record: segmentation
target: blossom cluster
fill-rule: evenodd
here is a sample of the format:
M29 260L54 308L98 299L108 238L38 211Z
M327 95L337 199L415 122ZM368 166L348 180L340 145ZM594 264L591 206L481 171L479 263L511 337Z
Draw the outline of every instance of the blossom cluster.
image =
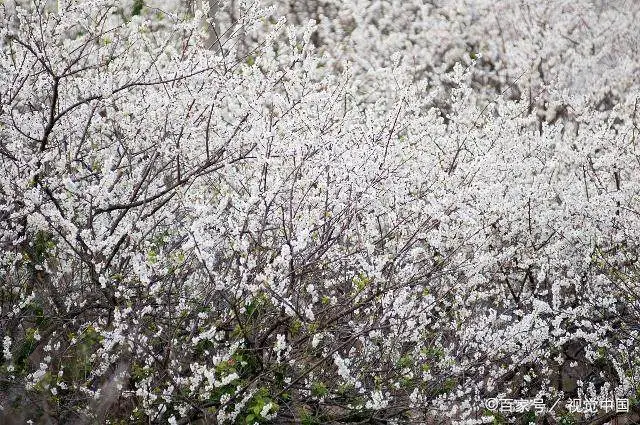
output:
M99 0L11 0L0 5L0 421L76 423L388 423L474 422L488 414L473 400L558 398L629 399L629 411L637 410L640 393L640 267L640 191L638 35L632 30L640 5L622 1L384 1L158 2ZM535 409L507 419L545 420Z

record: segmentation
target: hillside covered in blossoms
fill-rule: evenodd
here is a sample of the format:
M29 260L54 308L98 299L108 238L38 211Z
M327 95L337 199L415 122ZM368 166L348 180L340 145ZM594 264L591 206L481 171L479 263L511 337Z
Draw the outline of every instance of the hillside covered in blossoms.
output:
M0 0L0 424L261 424L458 424L623 425L640 423L640 4L633 0L123 0Z

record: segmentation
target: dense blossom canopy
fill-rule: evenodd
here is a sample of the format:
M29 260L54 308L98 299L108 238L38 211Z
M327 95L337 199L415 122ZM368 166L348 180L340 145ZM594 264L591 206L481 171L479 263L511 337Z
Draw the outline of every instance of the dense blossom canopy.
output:
M486 408L483 400L499 397L515 399L628 398L632 414L640 399L640 207L639 94L640 4L633 1L348 0L188 2L89 0L6 0L0 6L0 422L7 423L284 423L560 423L611 419L612 415L572 415L562 405L552 411L497 412Z

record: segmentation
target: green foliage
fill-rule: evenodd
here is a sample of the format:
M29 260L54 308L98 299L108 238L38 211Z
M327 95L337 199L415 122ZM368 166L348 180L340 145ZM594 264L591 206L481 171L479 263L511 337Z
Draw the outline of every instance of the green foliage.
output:
M214 342L208 339L200 339L196 345L195 350L195 354L199 357L201 357L214 348L215 346Z
M277 411L279 407L269 396L269 389L263 387L258 390L249 403L244 419L241 423L249 425L256 423L263 423L266 419L262 416L262 412L265 407L270 404L270 407L267 413L271 414Z
M536 423L537 418L536 415L535 411L531 410L532 411L525 412L522 418L522 422L523 424Z
M158 259L158 255L156 251L154 250L150 250L147 255L147 259L150 264L154 264L157 263Z
M506 418L500 413L487 409L484 410L484 415L486 416L493 417L492 425L500 425L507 424Z
M492 425L503 425L508 424L508 423L504 416L498 413L497 413L493 415L493 418Z
M398 367L405 368L411 366L413 363L413 358L409 355L405 355L398 360Z
M131 15L134 16L140 15L140 14L142 10L145 5L144 0L134 0L134 2L132 8Z
M28 358L34 350L37 345L37 342L35 337L37 330L36 328L27 328L24 340L17 352L15 358L15 364L17 372L22 372L26 370L27 366L27 362Z
M329 391L325 384L322 382L314 382L311 387L311 394L317 397L323 397L327 395Z
M299 412L300 422L303 425L320 425L324 423L323 418L319 417L312 412L302 407Z
M298 334L302 328L302 323L300 320L296 319L294 319L291 325L290 330L291 334L294 335Z
M358 276L354 277L352 281L358 292L361 292L365 287L371 283L371 279L365 274L361 272Z
M561 415L558 422L559 425L574 425L578 424L578 419L576 418L574 414L568 412Z
M448 378L442 383L440 389L436 392L440 395L448 394L450 392L456 388L457 384L457 380L454 378Z
M432 358L438 360L444 358L444 352L441 348L437 347L427 347L423 349L422 349L421 353L427 357Z
M269 305L269 300L268 296L264 293L259 293L251 301L246 304L246 313L250 316L259 311L263 308Z
M49 388L53 387L57 382L57 378L51 372L47 371L34 386L33 390L37 392L42 392Z
M51 233L43 231L39 231L35 234L31 250L27 254L27 260L35 264L42 264L47 259L52 257L56 244Z
M65 373L65 377L73 382L84 381L88 378L93 369L91 357L103 340L103 336L92 326L88 326L81 334L77 336L73 333L69 334L70 338L76 338L75 343L70 346L66 356Z
M42 307L38 302L32 302L25 306L24 312L26 315L31 314L35 322L35 325L40 328L44 327L49 321L47 317L45 316L44 311Z
M133 362L131 366L131 378L136 381L140 381L146 378L151 375L151 371L148 367L144 366L143 366L136 362Z

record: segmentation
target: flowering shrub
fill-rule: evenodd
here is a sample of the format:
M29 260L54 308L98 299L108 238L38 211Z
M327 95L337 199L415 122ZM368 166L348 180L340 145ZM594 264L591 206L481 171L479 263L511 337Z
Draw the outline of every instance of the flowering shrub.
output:
M492 421L477 401L502 394L514 398L583 394L637 398L640 392L638 266L640 161L637 151L638 75L631 29L637 5L573 5L563 1L517 7L506 1L425 5L420 2L320 2L301 11L297 5L211 2L162 8L136 1L70 0L63 2L17 1L0 4L0 284L0 418L14 422L107 423L415 423ZM526 10L531 33L515 26Z

